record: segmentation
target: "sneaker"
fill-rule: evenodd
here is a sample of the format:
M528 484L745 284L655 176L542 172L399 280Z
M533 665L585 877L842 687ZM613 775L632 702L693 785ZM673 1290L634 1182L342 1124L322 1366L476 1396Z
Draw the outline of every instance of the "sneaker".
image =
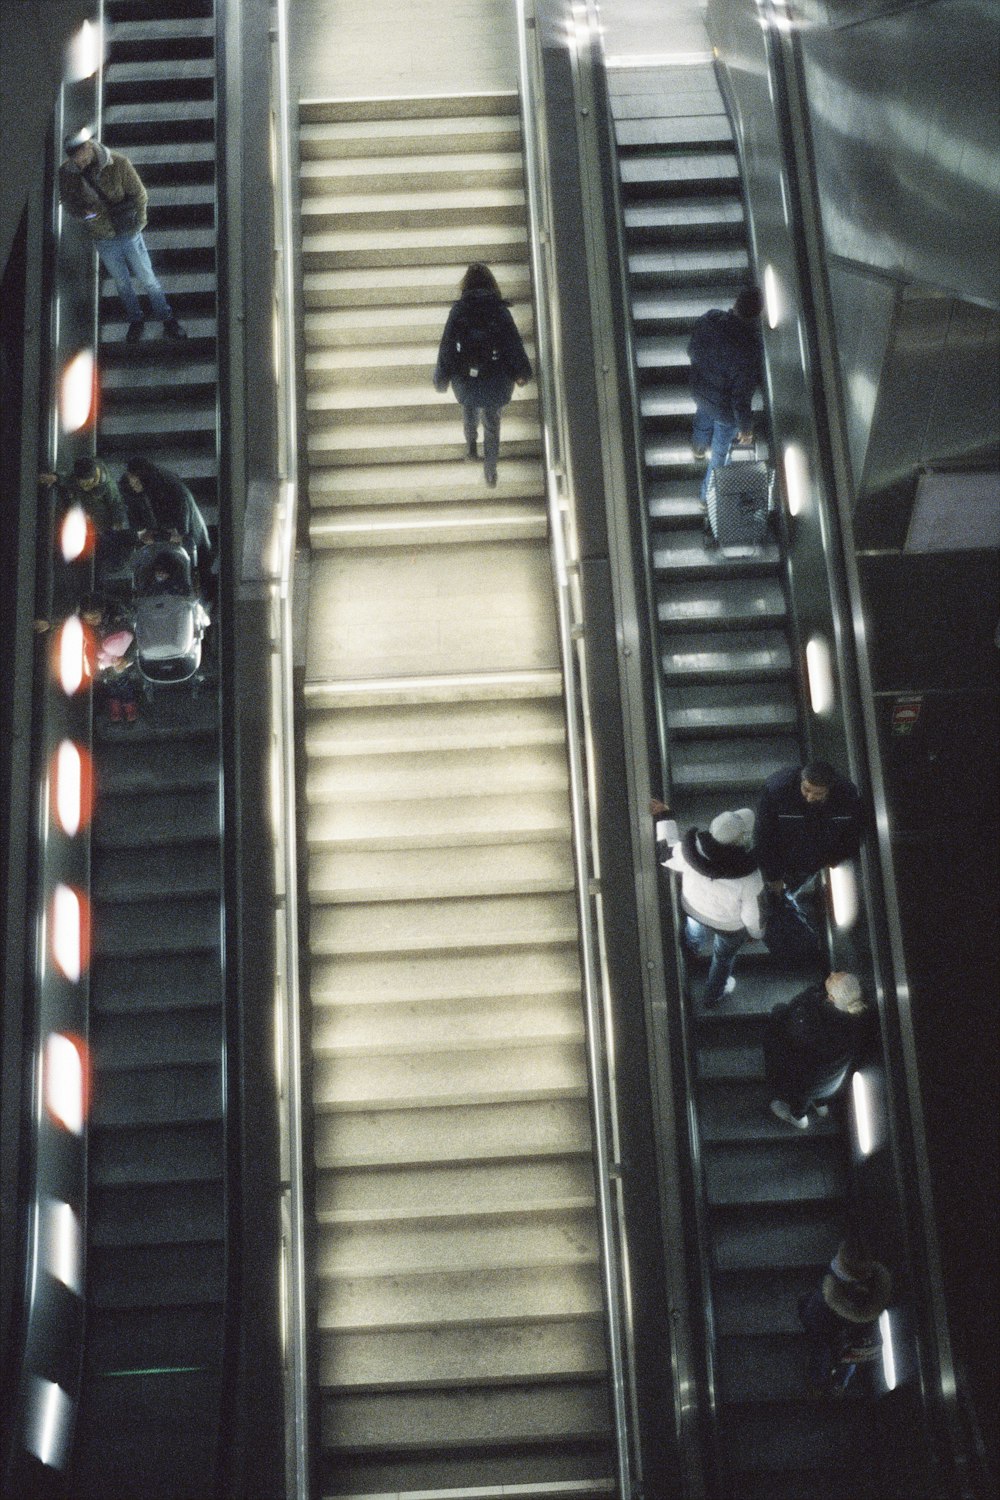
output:
M800 1116L794 1115L786 1102L780 1099L775 1099L770 1102L770 1111L775 1117L784 1123L791 1125L800 1130L806 1130L809 1124L808 1115Z
M698 460L703 460L707 457L708 450L707 446L702 446L694 444L692 446L694 457Z
M174 316L164 322L164 335L170 339L179 340L187 338L186 331Z
M476 442L472 442L467 445L467 458L471 461L477 461L479 456Z
M484 469L485 481L488 487L493 488L497 486L498 479L496 469Z
M735 976L730 976L727 980L723 990L724 995L730 995L735 991L736 985L736 981Z
M134 343L138 341L142 338L144 327L144 321L142 318L129 322L125 336L125 341L129 343Z
M825 1104L818 1104L813 1106L814 1111L818 1118L823 1119L827 1118L830 1113L830 1107Z

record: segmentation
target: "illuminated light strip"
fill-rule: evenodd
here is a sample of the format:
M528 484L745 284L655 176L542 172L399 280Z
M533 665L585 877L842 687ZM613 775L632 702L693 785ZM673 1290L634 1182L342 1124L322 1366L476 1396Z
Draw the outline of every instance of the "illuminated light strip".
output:
M84 681L86 674L85 649L85 634L82 622L75 614L65 620L59 632L57 648L57 674L64 693L69 697L78 692Z
M78 352L65 366L60 381L59 404L61 425L65 433L77 432L86 425L93 415L95 407L95 363L92 351L88 349Z
M810 639L806 646L806 662L811 706L814 713L818 715L829 712L834 702L834 685L830 651L827 642L820 635Z
M45 1202L44 1213L45 1265L52 1277L78 1296L81 1292L82 1284L81 1266L82 1262L81 1228L79 1217L68 1203L50 1198Z
M45 1105L51 1117L74 1135L82 1134L86 1110L86 1088L84 1059L79 1044L63 1033L52 1033L46 1038L43 1073Z
M710 50L689 52L611 55L605 56L605 66L616 70L650 68L661 66L702 66L714 62L714 53Z
M830 868L829 875L834 921L839 929L851 928L857 920L859 907L857 879L853 865L849 862Z
M84 904L79 892L60 882L54 889L51 907L52 952L54 960L62 975L73 983L78 982L87 965L87 937Z
M862 1072L856 1071L852 1078L852 1095L858 1147L863 1156L871 1155L874 1143L871 1116L871 1101L866 1081Z
M101 27L85 19L79 29L68 43L66 51L65 78L67 82L74 83L93 76L101 65L103 52Z
M28 1451L36 1455L44 1466L62 1469L67 1459L74 1403L64 1389L52 1381L34 1377L27 1403L25 1445Z
M68 836L73 837L79 831L83 817L83 770L81 754L77 746L70 740L63 740L56 751L55 760L55 793L56 815L59 825Z
M767 264L764 269L763 280L763 289L768 325L772 330L776 327L780 319L782 309L780 287L775 270L771 264Z
M789 513L794 517L806 509L810 495L810 478L807 458L802 448L797 443L785 446L783 460Z
M60 547L64 561L70 563L80 559L88 550L88 542L92 540L92 531L85 512L81 506L75 504L66 512L60 530Z
M879 1326L882 1338L882 1349L883 1371L887 1388L890 1392L896 1388L898 1381L892 1336L891 1321L888 1308L879 1316Z

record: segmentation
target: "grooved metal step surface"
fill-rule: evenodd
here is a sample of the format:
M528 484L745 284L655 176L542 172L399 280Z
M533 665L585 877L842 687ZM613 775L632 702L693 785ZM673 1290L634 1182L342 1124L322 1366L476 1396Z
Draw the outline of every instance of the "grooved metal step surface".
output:
M227 1162L219 714L214 609L196 682L136 692L136 722L111 722L102 687L95 689L94 755L97 798L92 827L90 1025L93 1095L89 1140L86 1342L68 1488L78 1500L171 1500L215 1487L227 1289L226 1241ZM174 471L190 486L215 538L218 513L216 294L215 14L211 0L108 0L105 10L104 141L130 158L149 190L147 245L154 269L189 337L173 344L150 319L140 343L126 344L124 310L108 277L101 277L98 356L104 397L98 413L97 448L116 478L126 457L139 451Z
M513 96L303 103L300 124L311 560L306 664L303 780L310 911L311 1084L320 1468L326 1490L340 1494L508 1493L589 1497L608 1493L612 1463L561 691L534 382L502 412L498 486L486 488L481 461L467 462L459 406L430 383L441 333L465 264L488 260L534 360L518 113Z

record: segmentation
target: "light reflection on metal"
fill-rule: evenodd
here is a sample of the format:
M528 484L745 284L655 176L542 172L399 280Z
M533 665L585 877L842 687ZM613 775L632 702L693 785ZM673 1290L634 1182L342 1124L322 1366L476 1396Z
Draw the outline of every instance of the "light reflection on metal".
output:
M66 365L61 376L59 399L61 425L65 433L73 433L85 426L92 417L95 404L95 364L92 350L86 349L78 352Z
M772 329L776 328L781 316L782 308L781 292L776 273L769 262L764 268L763 279L764 296L768 326Z
M810 477L807 457L802 447L796 443L786 444L784 450L783 461L788 508L791 516L797 516L807 508L810 495Z
M60 530L60 547L64 561L70 563L80 559L92 550L93 530L82 507L74 504L65 514Z
M51 1118L75 1136L82 1134L86 1107L85 1066L81 1043L63 1033L50 1033L45 1044L43 1077L45 1106Z
M67 1202L50 1198L46 1200L44 1207L44 1226L43 1230L46 1268L52 1277L79 1296L82 1288L82 1276L81 1229L79 1217Z
M25 1431L25 1447L47 1467L59 1469L64 1467L68 1454L73 1411L73 1403L66 1391L56 1383L34 1376L26 1404Z
M859 907L857 878L853 864L848 862L830 868L829 874L834 920L838 929L845 930L853 927L857 920Z
M82 622L78 616L72 615L66 619L59 631L57 646L57 675L66 696L72 696L79 691L86 677L85 634Z
M94 75L101 66L103 59L102 33L100 25L85 19L79 29L70 40L66 48L65 81L69 83L78 82Z
M879 1318L879 1327L882 1339L882 1351L883 1371L886 1385L888 1392L894 1390L898 1383L890 1315L887 1308L881 1314Z
M834 701L834 684L830 651L826 640L820 636L813 636L806 645L806 662L811 708L816 715L824 714L830 711Z

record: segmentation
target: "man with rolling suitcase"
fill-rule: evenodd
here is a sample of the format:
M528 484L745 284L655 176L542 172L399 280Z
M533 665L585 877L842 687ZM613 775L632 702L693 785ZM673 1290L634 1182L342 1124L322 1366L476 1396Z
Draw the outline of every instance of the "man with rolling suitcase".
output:
M744 287L730 310L711 309L695 322L687 349L691 365L690 385L695 402L692 436L694 457L709 459L701 491L702 500L707 502L712 475L723 468L734 444L753 443L752 398L762 379L759 321L764 301L757 286Z

